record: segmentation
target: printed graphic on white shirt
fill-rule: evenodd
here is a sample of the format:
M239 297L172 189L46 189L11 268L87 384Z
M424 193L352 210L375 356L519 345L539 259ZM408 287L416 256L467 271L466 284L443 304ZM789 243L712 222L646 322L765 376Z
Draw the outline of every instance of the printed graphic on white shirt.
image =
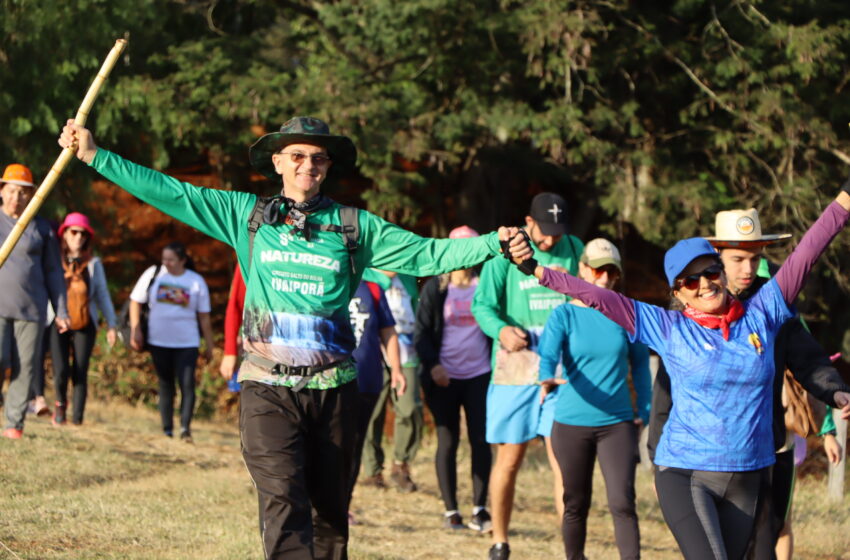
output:
M191 297L189 291L184 286L162 282L158 286L156 296L157 303L176 305L183 307L188 307L191 301Z

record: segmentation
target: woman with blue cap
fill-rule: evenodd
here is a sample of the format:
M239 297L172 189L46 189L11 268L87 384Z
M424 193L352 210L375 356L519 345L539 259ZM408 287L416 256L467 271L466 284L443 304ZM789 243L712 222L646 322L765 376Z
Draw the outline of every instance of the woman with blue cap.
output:
M727 281L718 255L707 240L695 237L677 242L666 254L663 267L674 297L685 306L683 311L673 311L634 300L563 273L536 265L527 244L517 237L511 241L511 255L522 271L536 276L544 286L574 297L601 312L627 330L632 341L646 343L662 357L669 372L674 404L656 453L656 487L662 512L686 559L736 559L744 556L753 526L760 486L765 483L769 466L774 462L772 423L773 342L780 326L794 314L789 309L802 288L814 263L850 218L850 180L803 238L775 276L743 304L727 292ZM836 392L833 399L843 408L844 417L850 417L850 393Z

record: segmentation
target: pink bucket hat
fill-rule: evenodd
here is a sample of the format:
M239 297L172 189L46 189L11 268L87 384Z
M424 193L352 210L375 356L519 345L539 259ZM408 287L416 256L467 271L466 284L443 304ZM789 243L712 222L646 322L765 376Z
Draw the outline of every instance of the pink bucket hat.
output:
M59 228L59 236L63 235L65 230L70 227L78 227L82 228L88 232L90 238L94 238L94 231L90 224L89 218L84 214L77 212L69 213Z
M449 234L449 239L458 239L478 237L480 234L468 226L464 225L453 229Z

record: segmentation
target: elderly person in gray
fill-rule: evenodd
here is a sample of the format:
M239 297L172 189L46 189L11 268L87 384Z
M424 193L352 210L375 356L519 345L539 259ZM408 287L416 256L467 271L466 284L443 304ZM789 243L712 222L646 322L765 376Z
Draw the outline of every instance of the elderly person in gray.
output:
M41 348L48 300L58 312L55 321L60 332L67 330L69 323L66 302L66 288L56 234L46 219L37 217L27 225L17 244L0 270L0 368L11 367L12 373L4 408L5 422L2 437L19 440L22 436L30 386L42 355ZM0 242L7 238L34 194L34 187L31 171L21 164L10 164L5 170L0 182L0 195L2 202L0 217Z

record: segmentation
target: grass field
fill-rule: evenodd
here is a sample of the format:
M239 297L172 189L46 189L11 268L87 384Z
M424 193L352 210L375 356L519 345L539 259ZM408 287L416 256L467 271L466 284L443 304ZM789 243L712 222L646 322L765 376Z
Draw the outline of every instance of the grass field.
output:
M199 422L194 426L195 445L187 444L160 436L157 414L148 408L91 401L85 427L55 429L46 420L29 417L22 441L0 440L0 559L42 560L63 559L232 559L249 560L262 558L257 528L255 496L239 455L238 434L233 421ZM441 510L433 464L434 438L429 434L412 471L421 490L411 495L394 491L357 488L352 508L357 520L351 531L350 557L354 559L485 559L490 539L465 531L448 533L440 528ZM511 536L513 555L517 560L564 557L551 497L550 478L542 446L533 445L520 476ZM798 483L795 505L797 559L850 559L850 496L843 505L831 504L823 497L826 481L810 475ZM648 472L639 467L638 492L643 558L651 560L681 557L664 523L652 492ZM617 558L601 477L597 470L594 500L590 516L587 555L594 560ZM467 449L461 448L460 500L465 517L471 509Z

